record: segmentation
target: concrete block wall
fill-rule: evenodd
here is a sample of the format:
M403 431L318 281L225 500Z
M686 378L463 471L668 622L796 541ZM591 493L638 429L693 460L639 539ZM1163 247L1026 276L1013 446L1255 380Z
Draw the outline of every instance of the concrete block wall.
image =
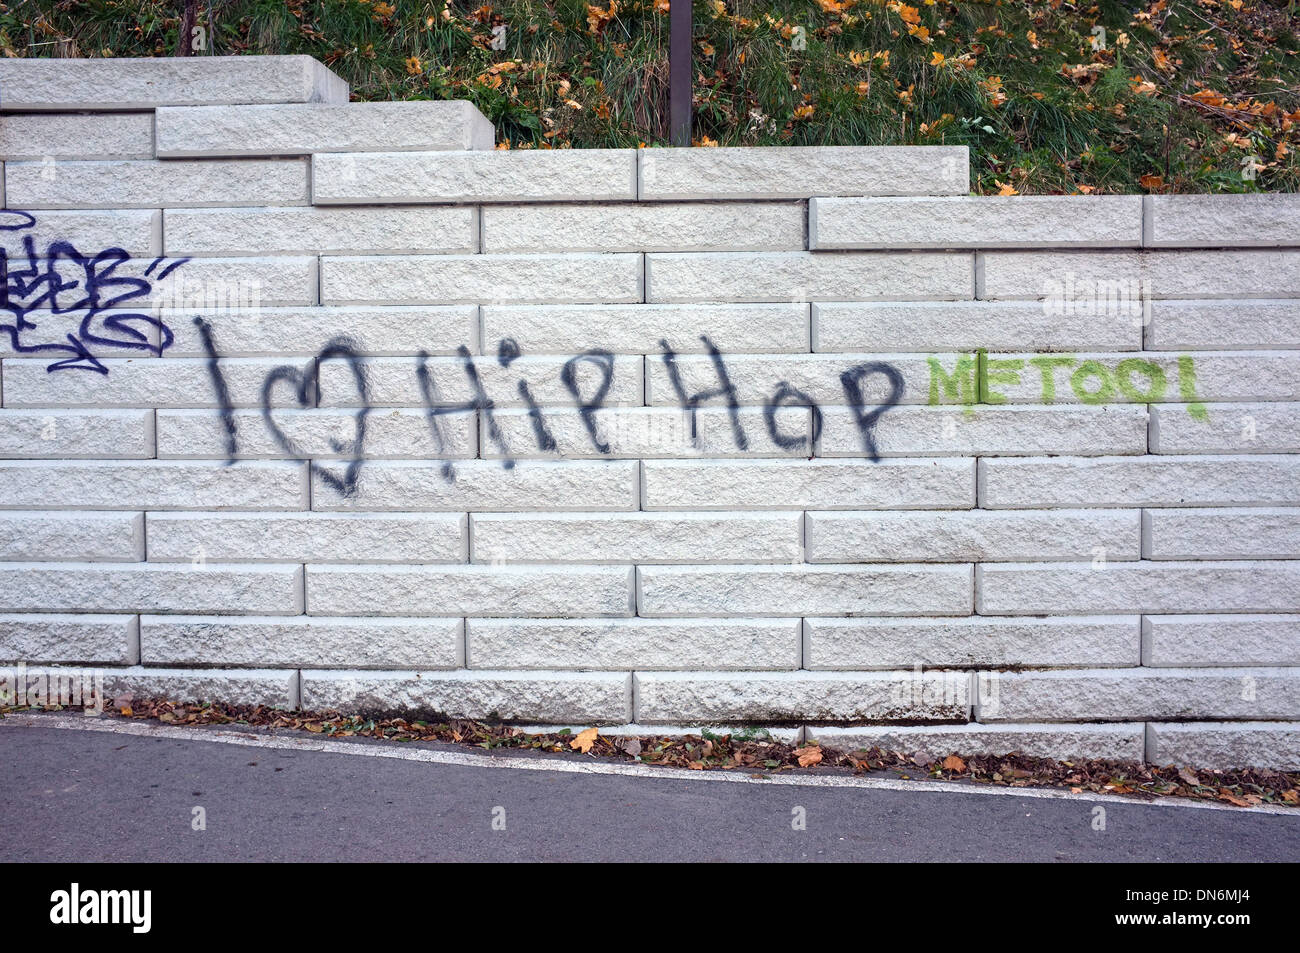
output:
M1300 196L970 197L964 147L493 151L490 124L466 103L348 103L346 87L311 59L238 57L180 61L0 61L0 263L0 660L66 673L99 672L106 693L351 709L405 709L622 731L754 725L831 744L1300 768Z

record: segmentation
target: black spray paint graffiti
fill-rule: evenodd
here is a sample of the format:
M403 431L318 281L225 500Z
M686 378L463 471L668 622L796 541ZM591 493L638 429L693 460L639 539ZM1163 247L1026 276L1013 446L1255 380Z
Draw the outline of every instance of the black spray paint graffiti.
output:
M68 241L56 240L39 250L32 234L22 235L22 254L11 259L7 250L0 247L0 333L8 333L11 351L21 354L65 354L48 367L48 371L80 369L107 374L109 369L91 352L94 347L134 350L160 355L173 343L173 333L159 317L146 311L119 310L149 297L155 286L189 259L153 259L139 278L119 273L123 265L133 259L120 247L106 248L93 255L84 254ZM37 220L30 212L0 210L0 232L24 232L34 228ZM62 335L41 328L43 311L53 316L80 315L77 329ZM157 329L158 343L150 342L150 329Z
M365 364L358 344L345 336L333 339L315 356L308 370L287 364L274 369L266 376L261 389L262 421L279 445L294 459L309 460L309 454L277 425L272 415L273 393L279 384L292 385L299 408L319 406L320 362L337 358L348 361L360 400L351 441L330 441L333 451L350 456L342 478L311 460L312 470L329 486L344 496L354 495L365 460L366 419L372 409ZM505 470L517 465L495 417L496 405L486 390L473 356L463 344L456 350L471 394L468 399L456 404L444 404L429 368L430 354L421 350L414 365L427 424L437 454L446 454L449 444L440 419L448 414L481 413L487 437L500 453ZM874 430L882 415L901 401L905 389L902 375L892 364L871 361L841 372L840 381L866 456L876 463L880 460ZM612 449L599 433L597 413L604 405L613 382L615 358L611 352L592 348L570 358L560 369L560 381L573 398L593 448L604 456ZM739 398L722 353L706 336L701 336L718 380L718 386L688 394L678 367L676 353L666 339L660 342L664 365L681 407L690 420L692 442L698 440L696 413L700 406L718 398L725 402L736 447L744 452L750 443L741 421ZM815 445L822 431L823 413L811 396L781 380L764 404L763 418L770 439L783 450ZM208 357L208 367L219 410L230 465L238 460L238 438L234 409L211 327L198 316L193 319ZM556 451L557 444L544 413L525 380L517 381L517 392L527 408L537 446L543 451ZM803 436L780 433L776 412L783 407L807 407L811 413L810 434ZM863 393L863 381L879 373L889 382L890 391L883 401L869 408ZM498 342L497 363L507 368L522 355L516 342L508 338ZM600 381L591 394L584 394L577 373L584 364L596 368ZM452 461L443 456L440 473L446 483L457 479Z

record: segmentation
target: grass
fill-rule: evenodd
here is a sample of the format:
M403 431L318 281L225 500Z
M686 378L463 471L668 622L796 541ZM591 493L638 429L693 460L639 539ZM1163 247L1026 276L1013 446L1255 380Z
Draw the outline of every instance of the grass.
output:
M1300 191L1300 57L1295 0L1168 0L1071 4L1062 0L888 3L838 0L694 0L695 142L701 145L965 144L971 148L973 192L1068 193ZM355 100L469 99L494 121L499 143L514 148L597 148L665 144L667 137L667 0L498 0L481 4L355 0L216 0L198 3L204 48L196 55L306 53L322 60L351 83ZM0 53L11 56L165 56L177 51L181 4L141 0L23 0L0 5ZM493 49L493 27L504 26L504 50Z

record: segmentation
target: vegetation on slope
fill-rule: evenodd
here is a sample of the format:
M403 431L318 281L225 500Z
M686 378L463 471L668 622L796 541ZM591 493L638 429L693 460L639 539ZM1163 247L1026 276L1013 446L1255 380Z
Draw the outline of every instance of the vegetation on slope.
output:
M695 142L700 145L967 144L972 151L972 190L981 193L1300 191L1300 57L1295 0L1082 0L984 0L977 2L846 0L694 0ZM668 0L493 0L481 3L437 0L216 0L193 4L200 55L306 53L323 60L352 84L355 99L470 99L493 120L503 148L653 147L667 141ZM174 56L182 44L182 3L150 0L23 0L0 5L0 53L9 56Z

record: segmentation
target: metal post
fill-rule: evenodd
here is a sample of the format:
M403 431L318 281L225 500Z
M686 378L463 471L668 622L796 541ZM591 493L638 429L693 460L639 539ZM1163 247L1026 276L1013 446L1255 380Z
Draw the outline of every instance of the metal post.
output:
M692 0L671 0L670 11L670 138L673 146L687 146L691 145L692 107Z

